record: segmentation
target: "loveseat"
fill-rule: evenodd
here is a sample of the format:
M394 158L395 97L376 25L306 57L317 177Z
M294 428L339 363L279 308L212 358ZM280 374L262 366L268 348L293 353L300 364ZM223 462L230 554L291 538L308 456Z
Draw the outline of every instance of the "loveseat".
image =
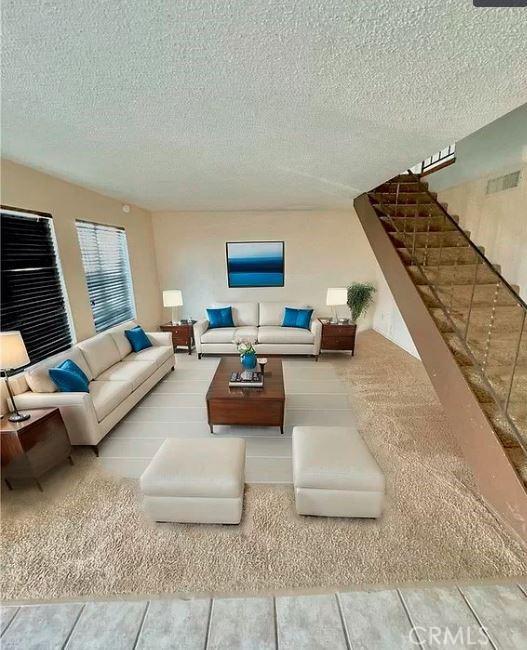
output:
M130 321L78 343L71 348L30 367L21 375L10 381L16 395L17 406L21 410L55 407L59 407L72 445L96 445L130 410L135 404L169 372L174 368L175 360L170 333L160 332L146 333L153 346L134 353L124 331L135 326L136 322ZM71 359L80 367L90 380L88 393L78 392L59 392L49 375L49 369L55 367L66 359Z
M282 326L286 307L300 308L306 305L289 302L221 302L208 306L212 308L231 307L234 327L226 327L210 328L208 319L199 320L194 326L194 335L196 348L199 358L205 354L234 354L237 350L232 340L245 338L256 342L254 346L257 354L298 355L310 355L318 359L320 352L322 325L313 311L309 329Z

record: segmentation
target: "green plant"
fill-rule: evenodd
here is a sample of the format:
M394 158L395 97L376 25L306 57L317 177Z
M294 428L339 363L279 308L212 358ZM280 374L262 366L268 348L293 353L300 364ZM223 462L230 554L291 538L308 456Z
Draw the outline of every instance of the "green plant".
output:
M374 286L370 283L353 282L347 289L347 303L351 313L351 319L352 323L356 323L360 316L364 314L373 301L373 297L376 290Z

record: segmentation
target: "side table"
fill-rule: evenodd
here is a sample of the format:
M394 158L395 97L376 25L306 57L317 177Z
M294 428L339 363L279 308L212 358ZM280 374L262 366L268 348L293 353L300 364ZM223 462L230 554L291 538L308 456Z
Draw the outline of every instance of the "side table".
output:
M182 346L187 347L189 356L192 352L192 348L194 344L193 325L196 321L192 321L191 323L167 323L160 326L161 331L170 332L172 333L172 340L175 353L177 351L178 346Z
M6 416L2 416L0 441L2 477L5 481L9 489L13 489L12 482L22 480L31 480L35 481L39 489L43 491L39 478L48 471L67 459L73 465L71 454L71 446L64 423L58 408L50 408L25 411L31 415L30 419L17 423L10 422Z
M322 322L322 331L321 350L351 350L351 356L354 356L356 332L356 324L342 324L326 322Z

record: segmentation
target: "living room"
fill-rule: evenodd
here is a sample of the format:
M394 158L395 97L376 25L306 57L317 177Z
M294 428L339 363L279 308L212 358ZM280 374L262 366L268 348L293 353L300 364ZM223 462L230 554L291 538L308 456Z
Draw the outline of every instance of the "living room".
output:
M423 56L415 63L423 80L443 76L443 66L398 19L401 7L378 19L367 2L355 7L292 9L291 23L281 7L236 3L237 9L195 1L181 7L167 3L99 8L6 2L1 172L2 274L2 643L9 647L393 647L427 646L425 629L466 626L497 647L520 647L525 638L526 574L524 397L527 356L522 249L527 233L515 214L525 206L526 176L521 134L527 117L521 73L503 53L511 42L520 50L523 14L451 6L459 26L471 21L478 33L460 36L465 63L447 73L442 89L426 84L426 101L407 102L410 87L391 60L407 65L406 53L388 39L383 48L365 46L374 33L364 25L380 20L386 37L409 38ZM469 108L467 88L457 82L464 66L478 58L471 48L493 52L484 83L466 79L479 101ZM444 7L432 0L416 17L419 34L451 34ZM374 109L363 65L391 100ZM467 318L463 347L440 347L459 334ZM438 268L451 262L446 284L437 280ZM425 171L426 158L437 151L442 160ZM469 286L468 317L460 301ZM383 610L394 616L382 629ZM123 54L133 44L133 64ZM494 150L481 165L481 150ZM504 76L510 85L493 90Z

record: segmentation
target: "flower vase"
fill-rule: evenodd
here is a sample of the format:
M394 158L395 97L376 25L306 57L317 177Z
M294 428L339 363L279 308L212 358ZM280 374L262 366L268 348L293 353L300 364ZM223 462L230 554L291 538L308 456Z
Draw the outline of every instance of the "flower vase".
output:
M248 353L242 354L240 358L242 365L245 370L252 370L256 367L257 363L257 358L255 352Z

